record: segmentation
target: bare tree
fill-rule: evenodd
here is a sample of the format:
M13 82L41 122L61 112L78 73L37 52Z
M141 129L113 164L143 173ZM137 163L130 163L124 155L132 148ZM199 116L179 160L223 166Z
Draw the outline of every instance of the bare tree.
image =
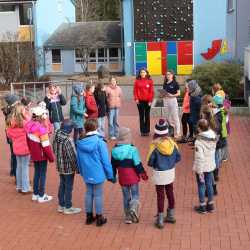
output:
M0 43L0 75L3 83L8 83L17 81L34 80L35 76L36 67L39 61L40 56L37 55L34 45L28 42L20 42L19 40L18 33L8 33L10 32L4 34L1 38Z
M77 20L80 21L85 22L91 20L95 20L97 17L95 9L96 9L96 2L92 0L78 0L77 3L77 7L80 11L78 11L78 16ZM79 12L80 12L80 16L79 17Z

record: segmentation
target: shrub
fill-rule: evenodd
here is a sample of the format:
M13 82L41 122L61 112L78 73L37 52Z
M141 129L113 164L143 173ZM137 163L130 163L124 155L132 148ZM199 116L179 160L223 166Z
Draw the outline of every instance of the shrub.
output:
M229 96L230 98L234 98L241 97L238 95L243 94L241 90L243 86L242 86L241 82L243 75L243 66L235 62L223 62L221 63L208 63L200 65L197 65L194 69L192 74L192 78L198 80L199 83L202 89L204 94L211 94L211 88L214 83L220 83L225 91Z

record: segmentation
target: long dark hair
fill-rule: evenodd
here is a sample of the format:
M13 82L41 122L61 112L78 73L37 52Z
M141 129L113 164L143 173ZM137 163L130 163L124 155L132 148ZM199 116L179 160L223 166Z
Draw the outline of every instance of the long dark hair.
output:
M167 75L168 72L172 74L173 76L173 81L176 82L176 78L174 70L171 69L167 71L165 75L164 82L164 84L168 82Z
M147 69L145 68L141 68L138 72L136 79L139 80L141 79L141 74L140 76L141 72L141 71L145 71L146 73L146 79L151 79L151 77Z
M103 89L104 85L103 83L99 82L96 86L94 93L95 96L97 97L101 97L103 93Z

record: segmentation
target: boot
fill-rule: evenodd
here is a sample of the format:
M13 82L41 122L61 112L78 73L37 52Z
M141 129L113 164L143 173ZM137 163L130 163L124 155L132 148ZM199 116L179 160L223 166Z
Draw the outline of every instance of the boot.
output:
M167 215L164 220L164 222L169 223L175 224L176 222L176 220L174 216L174 209L172 209L168 208L167 211Z
M95 220L96 219L93 215L93 213L87 213L86 216L86 225L88 225L92 224Z
M208 202L206 208L207 212L211 213L215 211L214 204L212 203L209 204Z
M160 229L163 229L164 227L164 213L158 213L155 223L155 226Z
M140 205L138 200L131 200L130 204L130 208L129 213L132 219L133 223L138 223L139 221L139 205Z
M107 223L107 218L103 217L103 216L101 213L100 215L96 214L96 226L98 226L98 227L103 225Z
M125 221L124 219L125 224L132 224L133 223L132 219L128 210L125 210Z

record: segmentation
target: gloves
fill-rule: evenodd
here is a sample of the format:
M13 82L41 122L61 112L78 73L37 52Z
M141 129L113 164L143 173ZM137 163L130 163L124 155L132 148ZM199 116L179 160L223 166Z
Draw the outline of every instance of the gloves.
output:
M147 173L146 172L142 172L144 173L139 174L140 178L145 181L149 180L148 179Z

